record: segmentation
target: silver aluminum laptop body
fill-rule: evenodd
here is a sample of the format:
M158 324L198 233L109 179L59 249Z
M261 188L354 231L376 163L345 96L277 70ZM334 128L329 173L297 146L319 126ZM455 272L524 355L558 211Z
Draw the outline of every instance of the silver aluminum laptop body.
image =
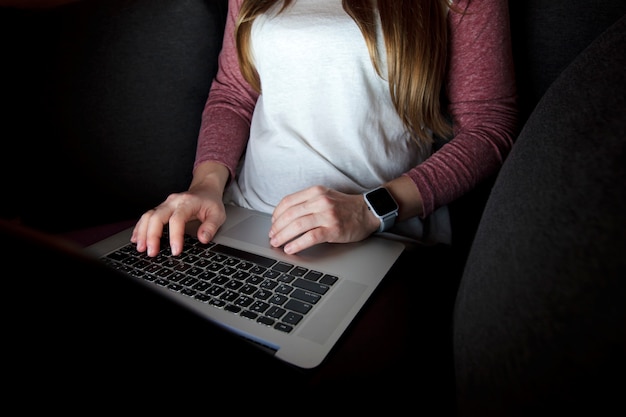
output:
M145 285L162 294L214 323L267 348L274 353L275 357L301 368L312 368L318 366L324 359L374 291L405 248L403 243L374 236L360 242L345 244L321 244L295 255L287 255L282 250L269 246L268 233L271 219L269 215L234 206L227 206L227 220L213 240L217 243L334 275L340 278L337 282L294 330L290 333L285 333L179 293L146 281ZM89 247L87 251L97 257L102 257L129 243L132 227ZM188 223L187 232L194 237L197 223Z

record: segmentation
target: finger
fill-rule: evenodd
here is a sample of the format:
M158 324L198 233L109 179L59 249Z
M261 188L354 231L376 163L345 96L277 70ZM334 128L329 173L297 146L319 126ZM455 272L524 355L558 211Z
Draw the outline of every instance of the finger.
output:
M148 220L145 236L146 242L146 251L148 256L153 257L159 253L160 249L160 243L163 232L163 228L166 223L169 216L165 216L163 213L165 210L161 208L156 208ZM160 219L165 218L165 221Z
M139 220L136 224L134 228L130 238L131 242L136 244L136 249L140 252L145 252L147 248L146 239L147 230L150 218L155 211L156 210L152 209L143 214Z
M225 210L223 206L216 206L206 214L201 224L198 229L197 234L198 239L203 243L209 243L213 238L219 229L226 219Z
M196 218L197 209L193 199L191 200L182 197L176 204L172 204L176 207L173 211L167 210L161 210L157 213L162 223L161 229L165 224L169 223L169 244L172 255L176 256L182 253L184 246L184 237L186 229L186 224L191 220Z
M188 216L187 214L179 210L175 210L173 214L169 218L169 243L171 252L173 256L177 256L182 253L183 249L184 243L185 226L187 222Z
M197 237L202 243L206 244L210 242L213 238L217 232L221 224L222 223L218 224L213 221L208 221L202 223L199 227L197 233Z
M272 231L270 234L270 244L275 247L280 247L312 230L322 226L322 221L317 213L310 213L301 208L302 204L294 207L283 215L278 222L285 222L285 226L283 227L277 223L272 226ZM307 238L310 239L319 235L315 234ZM317 241L310 244L320 243ZM293 214L298 212L301 214ZM305 243L308 243L305 238Z
M270 239L282 233L282 241L292 238L316 226L311 221L314 219L305 220L298 224L297 228L292 225L300 219L309 215L321 212L324 208L320 206L320 194L319 187L312 187L300 192L292 194L284 198L274 211L272 217L272 224L270 228L269 235ZM285 228L289 228L291 236L286 236L284 230Z
M272 220L277 221L286 212L293 207L304 203L326 192L326 188L321 186L313 186L286 196L276 205L272 215Z
M323 228L314 228L294 239L285 244L283 251L288 254L295 254L300 252L306 249L325 241Z

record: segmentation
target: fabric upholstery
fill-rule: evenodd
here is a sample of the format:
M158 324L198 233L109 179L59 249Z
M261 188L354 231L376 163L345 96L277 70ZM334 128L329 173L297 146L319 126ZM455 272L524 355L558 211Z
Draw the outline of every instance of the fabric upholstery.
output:
M45 43L44 57L49 61L39 64L48 71L43 87L43 101L30 117L38 121L37 132L26 150L38 158L27 162L42 173L40 188L34 195L32 188L26 191L22 213L24 222L48 230L69 229L136 217L152 206L160 203L167 194L186 189L190 182L201 112L217 65L216 57L221 47L226 1L164 0L89 0L58 8L46 16L52 41ZM42 201L46 206L42 216Z
M520 94L520 106L522 123L526 119L545 91L574 58L608 27L626 13L626 3L622 0L580 0L576 1L552 0L510 0L511 26L518 87Z
M624 374L626 369L626 198L626 23L626 15L591 45L568 66L547 91L531 115L494 185L470 252L457 296L454 329L454 351L460 414L466 416L566 414L570 412L623 410Z

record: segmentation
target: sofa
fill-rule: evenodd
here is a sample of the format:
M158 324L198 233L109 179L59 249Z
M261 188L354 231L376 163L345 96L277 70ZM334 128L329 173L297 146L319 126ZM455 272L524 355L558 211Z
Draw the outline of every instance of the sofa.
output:
M585 411L601 414L623 409L626 363L626 227L625 220L626 56L626 5L622 0L578 1L509 1L520 110L520 136L501 170L477 189L450 205L454 233L452 245L427 246L400 260L326 362L309 372L292 369L247 349L220 332L206 331L213 339L228 339L227 347L209 347L225 362L243 351L246 358L237 360L232 376L221 383L189 370L154 372L152 363L144 363L145 378L130 378L126 367L95 367L72 383L59 384L51 373L90 365L73 363L71 354L47 371L50 385L42 388L48 403L66 411L73 397L49 394L70 391L94 404L107 404L114 410L130 401L137 410L164 409L193 397L193 405L213 406L213 401L247 385L254 385L255 401L230 403L237 410L277 394L292 407L294 399L306 400L305 414L319 410L311 398L323 404L334 402L353 412L382 406L391 413L424 411L435 415L483 416L564 414ZM2 220L83 246L132 225L141 213L162 201L169 193L186 189L190 179L201 112L216 67L227 4L225 0L80 0L64 5L35 8L13 5L0 8L3 149L0 167L4 194L0 208ZM65 346L72 344L72 329L83 326L77 313L76 324L66 317ZM197 348L199 341L181 336L176 347ZM106 377L115 376L115 390L102 390ZM408 263L420 263L419 275L406 274ZM39 379L38 369L48 369L43 359L29 370ZM17 388L15 398L41 391ZM9 262L15 255L6 247L2 259ZM158 395L174 385L176 394Z

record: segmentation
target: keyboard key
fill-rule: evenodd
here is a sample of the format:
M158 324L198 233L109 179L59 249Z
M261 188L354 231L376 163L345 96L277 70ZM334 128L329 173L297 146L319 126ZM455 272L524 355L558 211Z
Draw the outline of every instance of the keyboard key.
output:
M321 297L320 295L312 292L306 291L300 289L296 289L291 295L293 298L309 303L314 304L318 302Z
M295 266L294 265L280 261L278 262L272 266L272 270L275 270L281 272L287 272L293 268Z
M287 314L283 317L282 322L290 324L295 325L299 323L303 317L303 315L293 312L287 312Z
M283 306L287 309L295 311L299 313L304 314L308 313L313 306L312 304L299 301L295 299L291 299Z
M322 284L324 284L332 286L333 285L338 281L338 277L332 275L326 274L318 281Z
M288 333L292 331L293 330L293 326L290 326L284 323L279 322L273 327L277 330L279 330Z
M289 299L287 296L279 294L274 294L268 301L273 304L278 305L282 305Z
M330 287L327 285L314 282L305 279L299 278L292 283L293 286L314 292L322 295L326 293Z
M268 303L261 301L256 301L251 305L249 309L257 313L262 313L267 310L270 306Z
M267 268L271 267L276 261L269 258L226 246L220 244L216 244L212 250L226 255L233 256L237 258L251 262L255 264L258 264Z
M266 316L260 316L257 320L258 323L263 324L268 326L272 326L275 322L275 320L270 318Z
M278 319L283 316L286 312L286 310L277 306L271 306L266 312L266 316L276 319Z
M317 281L323 275L321 272L317 271L311 270L304 275L304 279L305 278L312 281Z
M240 312L240 314L243 318L244 317L254 320L255 319L258 317L258 314L251 311L245 310L244 310Z

